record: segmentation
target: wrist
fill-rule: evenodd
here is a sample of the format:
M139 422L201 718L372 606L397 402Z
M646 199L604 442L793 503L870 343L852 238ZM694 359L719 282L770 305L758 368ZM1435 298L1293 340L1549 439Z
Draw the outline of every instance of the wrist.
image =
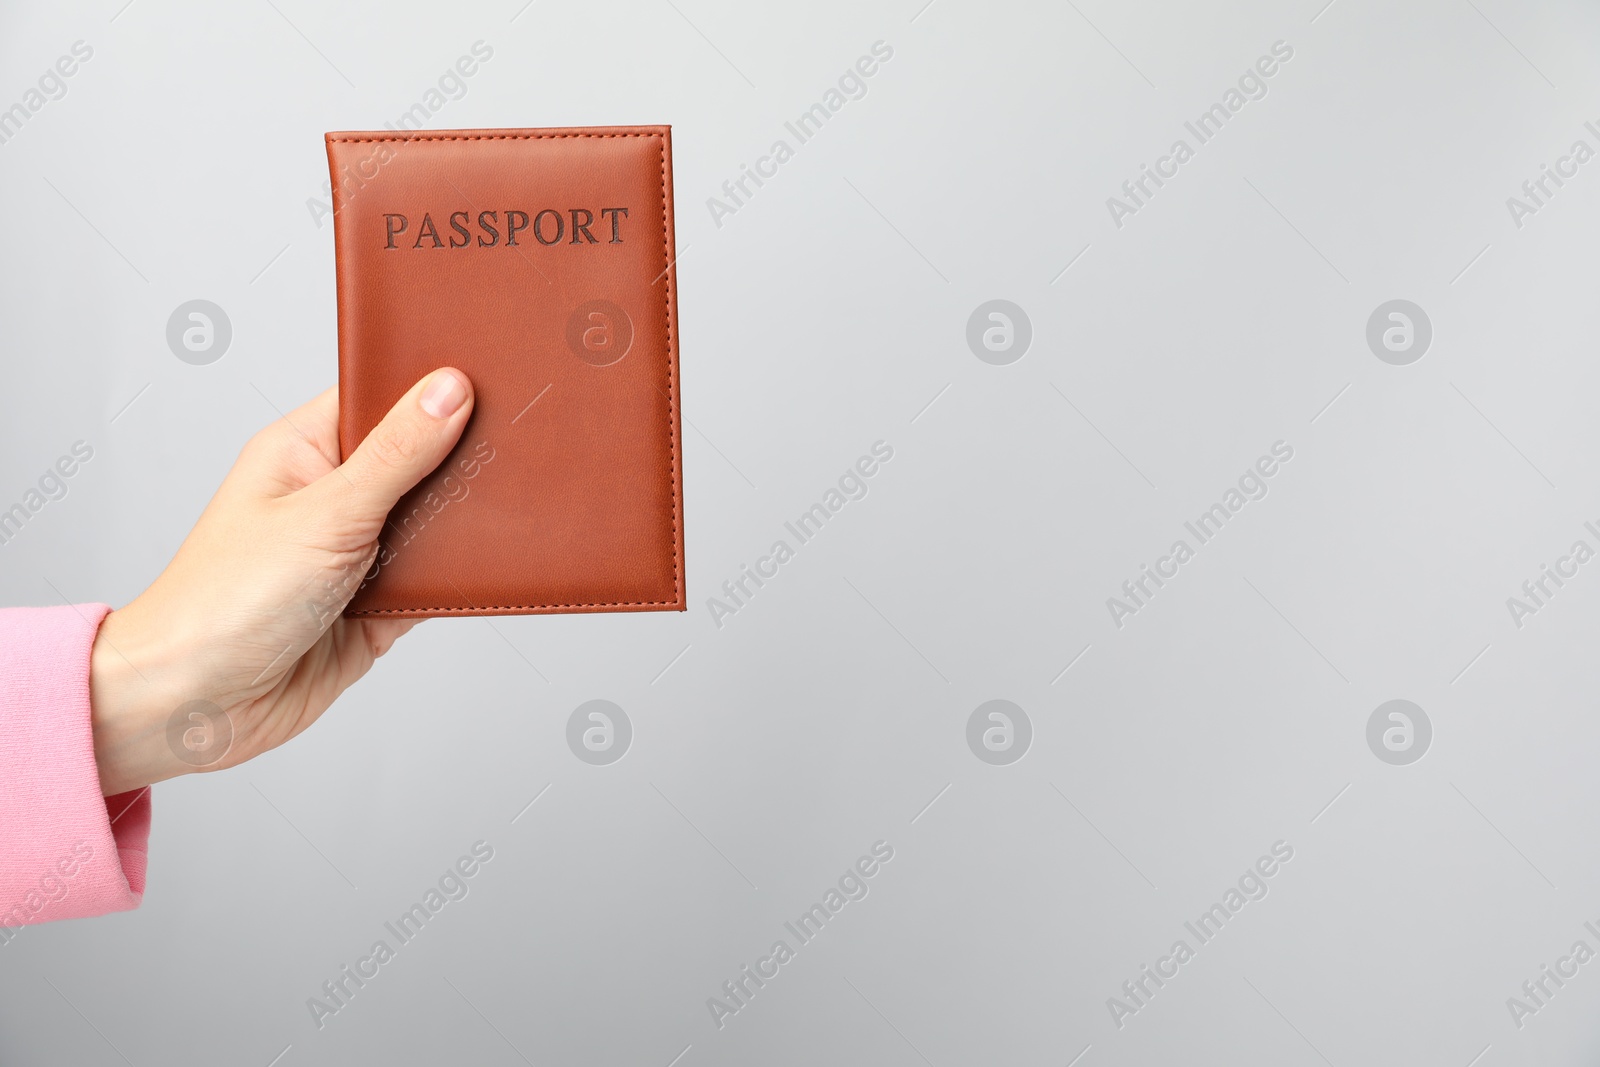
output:
M134 605L108 613L97 632L90 656L91 723L95 755L103 794L109 796L148 786L198 768L180 759L169 741L169 721L186 698L181 680L183 661L171 632L142 624Z

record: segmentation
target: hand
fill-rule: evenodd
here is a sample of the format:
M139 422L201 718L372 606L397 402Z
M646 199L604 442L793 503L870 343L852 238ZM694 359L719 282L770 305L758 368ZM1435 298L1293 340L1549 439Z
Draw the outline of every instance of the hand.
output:
M458 371L442 368L412 387L342 466L339 462L336 387L253 436L168 567L144 593L103 621L91 653L90 678L94 742L103 792L110 796L186 773L234 766L282 744L306 729L415 623L411 620L345 619L341 613L376 558L378 535L396 501L443 461L462 434L474 404L470 382ZM213 721L190 714L197 709L210 712Z

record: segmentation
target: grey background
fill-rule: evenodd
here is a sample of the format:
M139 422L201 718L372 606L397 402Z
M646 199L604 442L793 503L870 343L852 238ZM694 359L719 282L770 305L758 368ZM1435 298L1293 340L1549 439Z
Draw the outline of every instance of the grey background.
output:
M0 23L1 107L81 38L94 56L0 153L0 315L7 337L0 500L7 507L80 438L96 457L0 554L0 603L126 602L160 571L250 433L336 377L332 234L306 208L325 182L324 130L376 128L401 116L479 39L495 54L428 126L674 125L685 424L689 613L433 621L410 635L309 734L247 767L158 786L146 902L136 913L27 929L0 950L0 1061L8 1064L935 1064L1540 1064L1592 1062L1600 1047L1600 963L1590 963L1518 1030L1505 1003L1600 919L1599 561L1517 628L1505 602L1597 520L1595 160L1518 229L1505 202L1600 119L1600 13L1592 5L1481 0L1023 4L826 2L761 9L724 0L415 4L113 2L8 8ZM305 1004L480 839L496 850L470 887L320 1030ZM716 627L706 602L880 438L895 459L737 615ZM1105 602L1280 439L1295 457L1136 617L1114 627ZM720 1031L705 1005L879 839L895 858ZM704 204L881 38L894 59L720 229ZM1105 204L1280 39L1294 57L1138 214L1115 227ZM1106 1004L1280 839L1295 857L1120 1030ZM164 342L168 314L189 299L213 300L231 316L232 348L209 367L181 363ZM980 362L965 344L968 315L988 299L1014 300L1032 319L1032 349L1008 367ZM582 763L565 743L570 712L590 699L614 700L632 719L632 750L608 767ZM1366 747L1367 717L1390 698L1416 701L1434 726L1424 759L1392 767ZM1364 341L1374 307L1414 300L1432 319L1433 347L1409 367L1380 362ZM968 716L992 698L1025 708L1034 731L1025 759L991 766L967 748Z

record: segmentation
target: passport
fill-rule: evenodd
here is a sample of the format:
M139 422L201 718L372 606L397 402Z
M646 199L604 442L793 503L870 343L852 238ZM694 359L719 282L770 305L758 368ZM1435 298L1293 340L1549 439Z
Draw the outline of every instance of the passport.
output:
M670 130L669 126L336 133L325 135L332 182L338 314L340 452L344 459L423 375L444 365L459 368L473 381L477 402L460 441L447 459L394 507L380 536L377 557L346 610L346 616L416 618L439 616L685 610L683 485Z

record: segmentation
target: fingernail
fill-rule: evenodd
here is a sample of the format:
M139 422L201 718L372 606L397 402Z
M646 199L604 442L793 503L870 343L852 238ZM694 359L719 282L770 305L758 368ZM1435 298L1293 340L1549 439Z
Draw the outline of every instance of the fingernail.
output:
M420 402L424 410L434 417L442 419L447 418L453 414L461 407L467 396L466 388L457 375L449 371L439 371L431 380L421 395Z

